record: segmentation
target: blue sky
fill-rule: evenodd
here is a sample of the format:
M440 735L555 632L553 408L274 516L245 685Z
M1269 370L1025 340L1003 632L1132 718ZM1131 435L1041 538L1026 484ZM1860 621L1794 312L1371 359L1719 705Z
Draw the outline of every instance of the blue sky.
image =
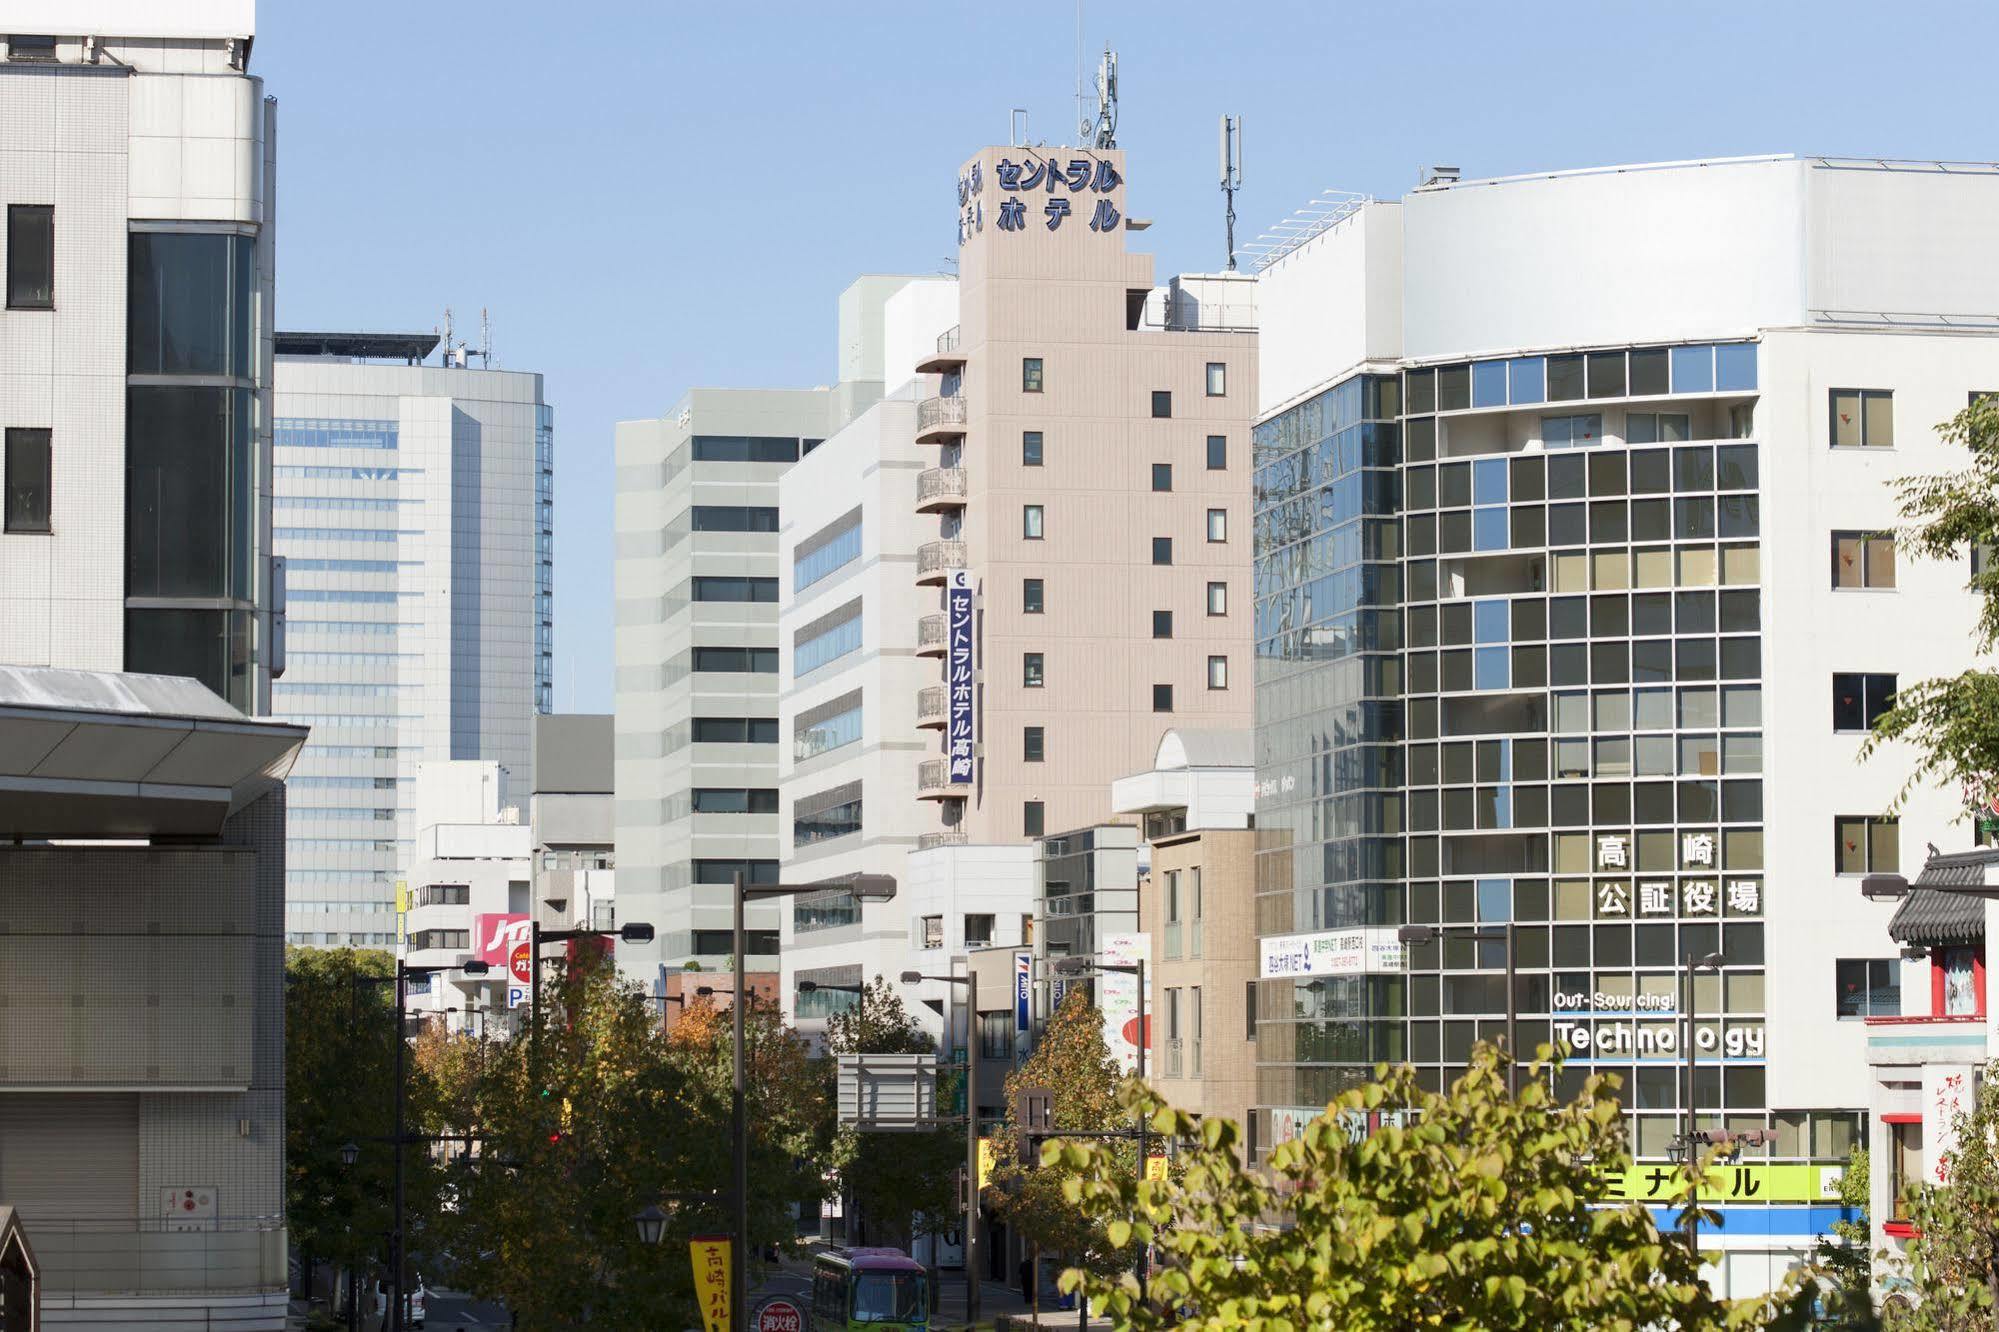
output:
M431 329L450 305L464 329L490 308L498 365L542 371L557 414L556 707L611 709L611 424L663 413L689 385L810 385L833 378L836 294L859 272L949 271L955 166L981 144L1006 141L1010 107L1027 107L1032 139L1073 140L1077 16L1073 0L970 4L845 0L431 4L263 0L253 66L280 104L278 323L290 329ZM1158 254L1158 274L1218 268L1223 250L1215 167L1216 118L1226 110L1247 120L1238 238L1251 238L1326 187L1396 197L1428 162L1456 163L1470 177L1625 162L1772 152L1962 159L1999 159L1988 87L1999 8L1989 4L1719 3L1291 3L1089 0L1082 18L1087 74L1106 38L1118 48L1130 211L1155 223L1134 245Z

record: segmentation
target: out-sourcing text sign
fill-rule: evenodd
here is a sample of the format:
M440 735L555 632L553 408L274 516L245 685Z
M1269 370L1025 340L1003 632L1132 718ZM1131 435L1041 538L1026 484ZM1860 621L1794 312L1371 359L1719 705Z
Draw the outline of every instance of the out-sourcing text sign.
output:
M952 570L947 589L947 634L946 687L948 691L946 751L950 784L971 784L974 779L974 747L973 594L969 570Z

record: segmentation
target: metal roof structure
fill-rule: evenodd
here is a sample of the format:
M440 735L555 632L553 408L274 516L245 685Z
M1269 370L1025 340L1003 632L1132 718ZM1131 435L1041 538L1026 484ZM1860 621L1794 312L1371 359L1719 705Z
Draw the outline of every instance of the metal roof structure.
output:
M1984 893L1988 867L1999 866L1999 850L1982 849L1965 852L1931 854L1906 898L1899 905L1888 926L1891 937L1904 944L1938 947L1981 943L1985 936L1986 900Z
M0 666L0 838L214 836L229 816L264 794L287 776L309 732L305 726L248 719L199 683L182 677Z
M353 359L397 359L413 364L421 362L438 345L439 335L434 331L423 333L298 332L280 331L275 334L275 354L282 356L311 356Z

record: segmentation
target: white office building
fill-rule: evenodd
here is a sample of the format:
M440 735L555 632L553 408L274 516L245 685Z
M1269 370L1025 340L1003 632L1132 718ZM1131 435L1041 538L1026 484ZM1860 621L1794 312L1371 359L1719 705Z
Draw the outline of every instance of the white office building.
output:
M536 373L421 364L437 336L281 333L277 336L273 537L284 571L284 675L271 692L275 714L312 725L312 739L292 776L287 937L294 944L386 946L396 942L396 886L414 858L416 765L456 760L498 762L515 792L530 789L533 719L550 707L552 654L553 416Z
M1517 1014L1521 1048L1560 1039L1573 1049L1560 1091L1592 1069L1620 1074L1640 1162L1667 1162L1681 1133L1684 959L1721 955L1692 979L1699 1129L1772 1129L1775 1145L1746 1151L1719 1206L1726 1228L1702 1238L1730 1295L1768 1289L1830 1225L1836 1175L1867 1130L1867 1027L1918 979L1886 937L1891 904L1864 901L1858 881L1870 869L1917 873L1924 841L1884 815L1911 767L1903 751L1857 763L1865 728L1900 683L1963 669L1973 611L1966 564L1917 562L1893 549L1894 479L1963 465L1935 428L1999 382L1999 263L1985 239L1999 222L1999 166L1769 157L1612 168L1472 182L1440 170L1400 201L1353 200L1267 251L1258 286L1264 337L1256 447L1259 917L1265 937L1417 923L1441 933L1389 972L1324 976L1267 964L1259 985L1257 1150L1265 1152L1380 1060L1408 1060L1435 1087ZM1943 829L1959 811L1957 791L1917 790L1902 825ZM1509 997L1500 932L1468 931L1517 926L1519 983Z
M509 965L514 947L529 943L532 833L517 804L508 804L506 771L492 761L459 760L419 763L415 782L416 852L408 870L409 909L405 961L413 967L457 968L469 960L485 960L490 970L484 975L440 974L415 983L408 1011L441 1020L452 1030L486 1031L486 1023L508 1020Z

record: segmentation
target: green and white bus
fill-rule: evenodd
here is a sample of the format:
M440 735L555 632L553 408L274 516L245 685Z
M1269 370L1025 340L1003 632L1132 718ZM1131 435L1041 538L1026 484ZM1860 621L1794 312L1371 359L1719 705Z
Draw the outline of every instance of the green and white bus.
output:
M898 1249L889 1248L832 1249L819 1254L815 1261L812 1306L812 1332L927 1332L931 1300L927 1269Z

